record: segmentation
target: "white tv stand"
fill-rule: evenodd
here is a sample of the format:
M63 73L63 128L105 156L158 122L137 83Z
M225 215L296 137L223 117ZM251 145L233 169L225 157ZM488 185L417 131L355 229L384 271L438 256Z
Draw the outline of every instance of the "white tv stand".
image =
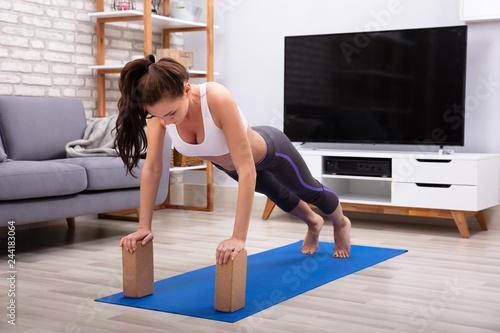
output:
M298 149L315 178L338 194L344 211L371 212L389 214L450 218L454 220L462 237L470 237L466 218L474 215L484 231L488 229L484 210L499 204L500 196L500 154L471 154L459 153L441 156L437 153L407 152L358 151L315 149ZM324 160L329 157L343 157L388 159L391 164L392 173L390 177L331 174L325 173ZM267 219L274 208L274 203L268 199L262 219Z

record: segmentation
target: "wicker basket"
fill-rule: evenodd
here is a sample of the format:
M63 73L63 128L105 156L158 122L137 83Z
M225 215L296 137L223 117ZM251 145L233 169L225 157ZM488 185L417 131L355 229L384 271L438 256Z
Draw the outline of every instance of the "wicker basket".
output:
M176 150L174 148L173 152L173 156L174 166L181 167L190 166L194 166L203 164L203 160L199 159L195 157L187 156L181 154Z

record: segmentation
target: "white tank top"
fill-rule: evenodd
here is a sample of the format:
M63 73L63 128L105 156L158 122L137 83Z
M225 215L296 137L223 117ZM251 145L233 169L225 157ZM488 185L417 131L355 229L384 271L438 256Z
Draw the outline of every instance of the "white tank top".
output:
M204 128L204 141L199 144L194 144L188 143L182 140L177 131L176 125L172 124L166 126L173 144L177 151L186 156L221 156L229 153L229 149L227 143L223 130L217 127L214 122L207 102L206 91L206 83L200 85L201 105L202 116ZM246 132L248 123L238 106L239 113Z

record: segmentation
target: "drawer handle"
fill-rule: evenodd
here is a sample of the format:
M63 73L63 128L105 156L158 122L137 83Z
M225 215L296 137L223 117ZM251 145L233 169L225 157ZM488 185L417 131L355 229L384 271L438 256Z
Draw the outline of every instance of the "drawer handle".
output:
M453 160L449 159L441 159L437 160L433 159L415 159L419 162L426 163L449 163Z
M450 188L451 186L451 184L437 184L421 183L417 183L415 184L419 187L424 187L441 188Z

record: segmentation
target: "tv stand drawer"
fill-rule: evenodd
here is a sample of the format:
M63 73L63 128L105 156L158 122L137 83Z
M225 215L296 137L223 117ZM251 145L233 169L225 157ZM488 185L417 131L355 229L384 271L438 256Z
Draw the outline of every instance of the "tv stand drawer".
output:
M477 186L445 184L441 183L436 184L424 183L410 183L392 182L392 204L396 206L428 208L458 210L477 211L477 202L478 190Z
M451 184L470 185L478 185L478 163L474 160L465 160L453 159L451 156L440 159L410 158L393 158L393 173L392 177L394 181L404 182L421 183Z

